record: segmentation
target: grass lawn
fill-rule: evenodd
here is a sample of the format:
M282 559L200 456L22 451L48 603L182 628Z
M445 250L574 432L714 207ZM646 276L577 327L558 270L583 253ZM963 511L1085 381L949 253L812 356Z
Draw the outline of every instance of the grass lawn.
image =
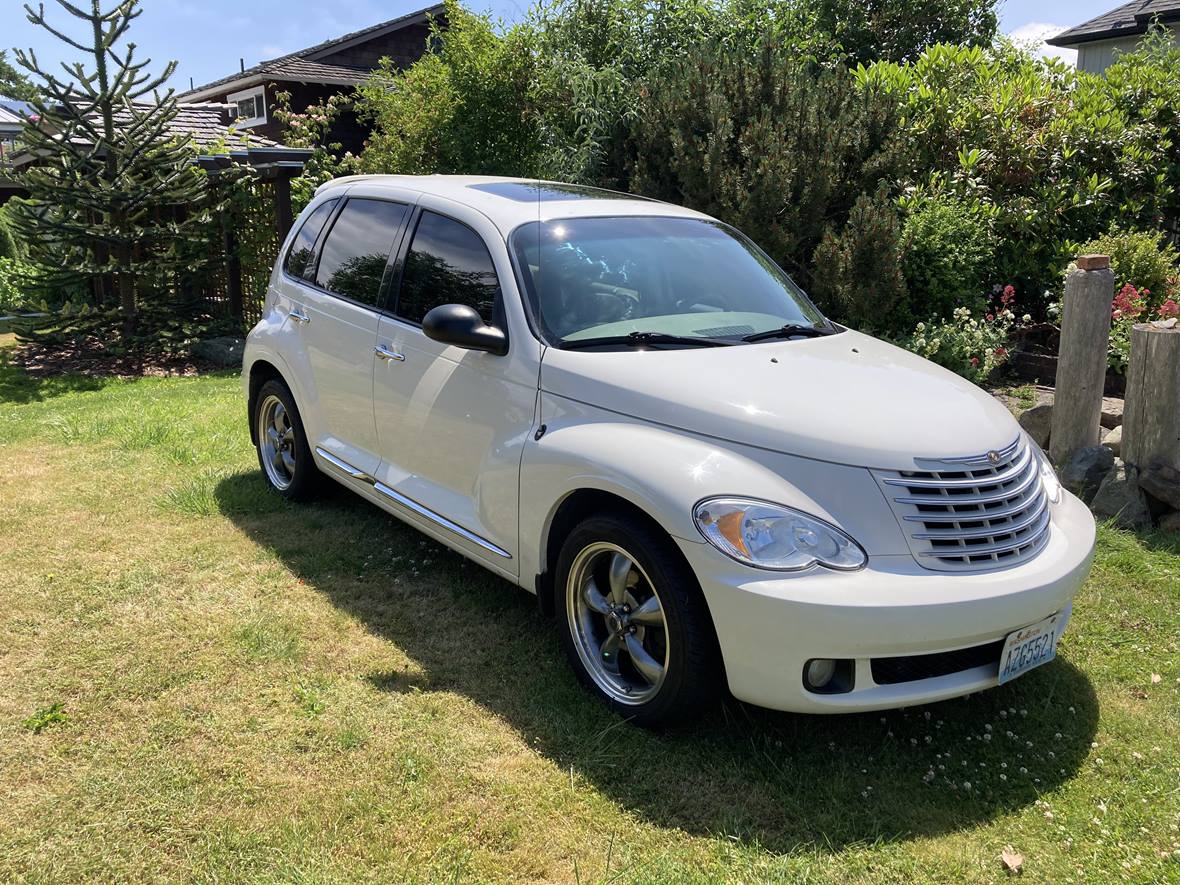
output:
M661 735L639 731L604 711L578 687L532 597L488 575L342 490L314 506L288 506L266 491L249 445L237 379L227 376L101 382L78 378L34 381L0 366L0 879L115 879L707 881L1001 881L1003 848L1023 854L1024 881L1180 881L1180 545L1102 529L1097 565L1055 662L999 690L926 708L843 718L801 717L730 705L688 731Z

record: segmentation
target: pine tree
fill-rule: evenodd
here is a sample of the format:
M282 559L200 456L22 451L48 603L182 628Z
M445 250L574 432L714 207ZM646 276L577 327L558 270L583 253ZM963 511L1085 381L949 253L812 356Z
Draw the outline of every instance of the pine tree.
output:
M194 153L189 136L177 138L168 129L177 112L173 90L159 91L176 69L174 60L156 77L146 71L151 60L136 61L134 42L122 44L133 21L140 15L139 0L122 0L103 10L102 0L91 0L89 10L64 0L56 0L59 6L84 25L84 35L76 38L47 20L44 5L24 5L28 20L80 53L85 60L61 65L67 77L43 68L32 50L15 52L16 61L32 75L38 89L32 103L35 114L22 135L25 148L40 159L22 176L31 197L18 208L17 221L52 286L89 286L100 309L114 299L124 341L134 338L143 306L168 300L183 263L181 246L194 232L194 219L178 209L198 202L204 193L203 177L192 165Z

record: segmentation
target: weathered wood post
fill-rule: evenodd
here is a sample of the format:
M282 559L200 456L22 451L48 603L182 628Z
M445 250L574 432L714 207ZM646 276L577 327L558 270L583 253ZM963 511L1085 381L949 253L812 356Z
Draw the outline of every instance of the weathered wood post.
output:
M1115 280L1108 255L1084 255L1077 259L1077 266L1066 279L1062 318L1061 333L1050 441L1050 458L1056 465L1063 465L1078 449L1098 445L1102 400L1104 389Z
M1142 470L1154 465L1162 465L1180 471L1180 327L1174 320L1137 324L1132 329L1125 404L1122 455L1125 462Z

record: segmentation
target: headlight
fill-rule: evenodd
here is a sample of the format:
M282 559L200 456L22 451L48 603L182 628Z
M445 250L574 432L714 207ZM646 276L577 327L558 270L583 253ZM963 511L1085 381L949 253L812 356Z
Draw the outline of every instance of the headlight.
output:
M726 555L749 566L770 570L791 571L805 569L817 564L833 569L852 570L862 568L867 562L866 554L854 540L832 525L785 506L743 498L712 498L699 503L694 510L694 520L706 540Z
M1048 457L1038 445L1029 438L1028 443L1033 449L1038 462L1040 478L1045 492L1051 503L1056 504L1060 502L1062 497L1062 486Z

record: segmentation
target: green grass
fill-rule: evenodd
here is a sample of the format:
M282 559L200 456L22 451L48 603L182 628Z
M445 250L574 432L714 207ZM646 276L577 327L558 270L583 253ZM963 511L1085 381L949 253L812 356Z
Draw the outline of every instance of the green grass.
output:
M684 732L652 735L606 713L574 683L554 634L529 595L481 571L342 490L311 506L288 506L266 491L249 448L238 381L233 377L33 382L0 366L0 879L398 880L691 881L1000 881L1005 845L1024 855L1024 881L1180 881L1180 557L1175 542L1102 529L1097 564L1056 662L1002 688L964 700L885 714L824 718L771 713L731 703Z

